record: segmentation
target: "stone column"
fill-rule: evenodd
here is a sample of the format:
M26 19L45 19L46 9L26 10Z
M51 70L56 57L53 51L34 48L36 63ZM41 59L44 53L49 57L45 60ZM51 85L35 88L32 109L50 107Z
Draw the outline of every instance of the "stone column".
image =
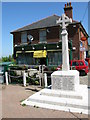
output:
M64 71L68 71L69 69L69 58L68 45L68 34L66 30L63 30L61 34L62 36L62 70Z
M68 18L65 14L61 14L63 15L58 19L60 20L57 20L57 24L59 24L62 28L62 34L61 32L62 38L62 71L69 71L69 58L68 45L68 34L66 28L68 25L68 24L72 22L72 19Z

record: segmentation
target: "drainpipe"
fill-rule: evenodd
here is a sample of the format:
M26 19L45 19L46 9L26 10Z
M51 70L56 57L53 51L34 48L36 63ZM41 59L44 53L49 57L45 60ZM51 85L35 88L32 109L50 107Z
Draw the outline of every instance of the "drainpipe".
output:
M70 46L71 44L70 53L70 60L72 60L72 40L70 40Z
M80 30L80 24L78 30L79 28L79 54L78 59L80 59L80 41L81 37ZM81 57L82 59L82 54Z

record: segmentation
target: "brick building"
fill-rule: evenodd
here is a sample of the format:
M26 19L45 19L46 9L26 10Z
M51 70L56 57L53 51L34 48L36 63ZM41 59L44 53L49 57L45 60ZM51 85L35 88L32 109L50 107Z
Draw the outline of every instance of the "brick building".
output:
M38 64L53 65L58 65L62 63L62 40L61 31L62 31L61 27L57 24L56 25L56 20L57 20L61 17L57 15L53 15L48 17L21 28L11 32L12 35L13 33L13 47L14 59L16 59L17 63L20 64L29 64L34 65ZM68 40L69 47L70 59L85 59L88 46L88 35L83 26L80 22L73 20L73 9L71 5L71 3L67 3L64 8L64 12L70 19L71 17L73 21L67 28L69 42ZM81 41L81 39L83 36L87 39L85 41Z

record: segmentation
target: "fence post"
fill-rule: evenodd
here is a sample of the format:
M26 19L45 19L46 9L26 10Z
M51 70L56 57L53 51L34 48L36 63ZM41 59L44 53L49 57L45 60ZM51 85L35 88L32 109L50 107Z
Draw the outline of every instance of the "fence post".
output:
M41 65L39 65L39 77L40 87L41 85Z
M25 88L26 86L26 74L27 73L23 72L23 84Z
M8 72L9 72L9 82L11 83L10 73L10 69Z
M45 87L47 87L47 75L48 74L44 73L44 79Z
M45 65L42 65L42 87L44 84L44 71Z
M8 73L6 71L5 73L6 85L8 85Z

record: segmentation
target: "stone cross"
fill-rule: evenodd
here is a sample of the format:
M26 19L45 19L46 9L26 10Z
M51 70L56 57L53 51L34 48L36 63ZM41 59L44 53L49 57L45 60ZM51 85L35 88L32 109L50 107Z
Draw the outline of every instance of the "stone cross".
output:
M68 45L68 34L66 28L68 25L68 24L72 22L72 19L67 17L65 14L61 14L63 15L59 18L60 19L56 21L58 25L59 24L62 28L62 34L61 32L62 38L62 70L64 71L68 71L69 69L69 58Z

